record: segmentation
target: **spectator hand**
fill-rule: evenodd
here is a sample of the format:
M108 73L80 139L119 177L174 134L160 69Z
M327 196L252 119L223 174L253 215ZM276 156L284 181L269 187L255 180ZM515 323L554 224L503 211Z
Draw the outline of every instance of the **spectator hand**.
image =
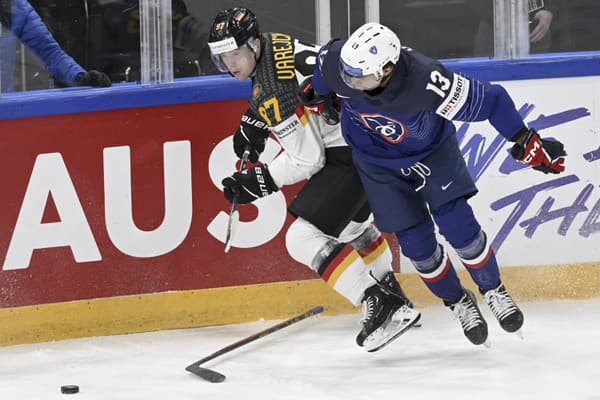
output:
M553 141L545 139L541 139L535 130L529 129L521 136L513 146L511 150L511 155L518 161L546 174L550 173L555 174L562 173L565 169L564 163L566 154L564 146L560 141Z
M78 74L75 80L76 85L79 86L105 87L111 87L111 81L109 77L105 74L99 71L93 70L89 70L91 71L80 73Z
M222 180L224 196L231 203L236 193L240 194L238 200L240 204L245 204L253 202L257 199L278 191L279 189L274 182L268 170L266 165L259 165L249 169L234 173L231 177L227 177Z
M550 11L542 9L536 12L533 18L535 22L535 27L530 33L530 41L533 43L539 42L548 32L550 28L551 23L553 19L553 15Z

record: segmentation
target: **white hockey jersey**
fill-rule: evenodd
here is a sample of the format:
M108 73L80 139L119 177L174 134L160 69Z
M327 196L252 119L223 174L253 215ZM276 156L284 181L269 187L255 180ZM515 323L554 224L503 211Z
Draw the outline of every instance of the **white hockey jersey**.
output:
M269 164L269 170L275 183L280 187L298 182L309 178L325 165L325 148L332 147L347 146L341 134L339 124L334 126L327 125L318 115L312 113L300 104L297 97L299 85L304 79L313 74L319 46L305 44L287 34L279 33L263 33L261 38L262 50L252 81L252 95L249 100L250 108L265 121L284 150Z

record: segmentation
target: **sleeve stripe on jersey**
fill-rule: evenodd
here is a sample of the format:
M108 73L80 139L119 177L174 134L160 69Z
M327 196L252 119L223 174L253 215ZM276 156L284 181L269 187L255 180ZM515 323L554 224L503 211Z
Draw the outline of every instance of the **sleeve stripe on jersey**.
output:
M485 91L483 85L478 81L474 81L472 87L472 100L470 109L471 113L466 117L470 119L476 118L479 114L483 106L485 95Z
M468 121L477 120L482 108L484 103L485 93L485 89L483 85L477 80L472 80L469 91L469 96L468 100L461 111L454 118L455 120Z
M485 95L485 89L483 85L478 81L476 81L476 85L475 86L478 91L478 94L474 97L475 99L475 103L478 107L476 113L475 111L471 117L474 117L478 115L479 115L484 103Z
M302 105L301 104L296 107L295 112L296 115L299 119L303 126L306 126L308 123L308 118L311 113L311 112Z
M415 118L413 119L414 123L407 123L407 131L411 132L411 136L416 138L423 139L428 135L431 129L431 117L430 119L431 112L427 110L419 112Z

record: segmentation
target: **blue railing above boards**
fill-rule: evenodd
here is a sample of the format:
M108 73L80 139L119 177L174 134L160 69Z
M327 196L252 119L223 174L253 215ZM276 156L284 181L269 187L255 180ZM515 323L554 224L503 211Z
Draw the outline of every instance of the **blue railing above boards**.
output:
M180 78L173 83L157 85L140 85L132 83L116 84L109 88L71 88L12 93L0 94L0 120L97 111L225 100L246 98L251 94L249 81L242 82L225 75L192 78ZM556 78L600 75L600 52L565 53L533 55L525 59L513 60L496 60L485 58L442 60L444 64L453 70L481 80L497 81Z

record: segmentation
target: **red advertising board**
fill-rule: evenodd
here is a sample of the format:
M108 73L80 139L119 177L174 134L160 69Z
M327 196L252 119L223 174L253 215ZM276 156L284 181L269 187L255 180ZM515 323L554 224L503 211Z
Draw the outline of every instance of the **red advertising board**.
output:
M3 266L0 272L0 307L8 307L120 295L223 286L313 277L304 267L293 264L285 254L284 242L278 238L268 243L268 248L234 249L225 256L222 243L207 232L207 224L220 211L227 212L228 206L219 189L208 180L207 164L213 146L234 130L245 105L245 101L228 101L101 112L1 121L0 126L3 155L1 159L4 205L0 212L0 258ZM131 256L115 245L108 231L105 216L104 160L108 149L130 149L131 208L134 224L140 231L149 232L158 228L165 218L164 144L187 142L190 151L191 171L175 171L179 174L190 174L193 211L189 227L179 226L180 243L171 243L157 255ZM40 202L44 203L41 221L38 214ZM74 198L84 214L78 214ZM19 220L22 229L15 233ZM69 180L74 191L67 190Z
M126 295L317 278L315 273L292 260L285 249L285 232L292 219L285 211L285 203L291 199L299 186L286 187L279 196L284 200L271 199L260 208L252 205L240 207L240 225L249 225L239 236L249 238L225 255L223 240L229 205L224 199L218 182L237 167L231 144L231 136L247 103L237 100L86 113L0 121L3 156L0 160L4 205L0 211L0 308ZM274 140L265 153L279 151Z

